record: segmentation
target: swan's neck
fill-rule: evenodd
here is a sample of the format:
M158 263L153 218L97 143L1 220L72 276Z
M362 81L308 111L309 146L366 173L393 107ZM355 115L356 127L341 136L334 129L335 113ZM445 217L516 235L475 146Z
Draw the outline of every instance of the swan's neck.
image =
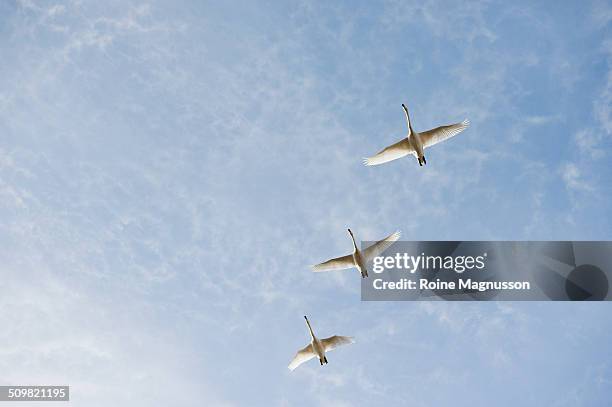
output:
M406 117L409 133L410 135L413 131L413 130L411 126L411 123L408 110L404 105L402 106Z
M310 334L312 339L315 339L315 337L312 329L310 324L308 320L306 318L306 321L309 331Z
M355 239L352 233L350 235L355 251L359 250L358 249L356 244Z

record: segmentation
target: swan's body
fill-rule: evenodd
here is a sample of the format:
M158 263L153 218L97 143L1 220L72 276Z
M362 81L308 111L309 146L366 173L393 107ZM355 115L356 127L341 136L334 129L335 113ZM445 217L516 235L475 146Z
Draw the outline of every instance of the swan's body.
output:
M328 363L325 353L345 344L355 343L353 337L340 336L336 335L323 339L318 339L314 334L310 324L306 316L305 317L311 338L310 344L298 351L288 367L291 370L293 370L303 363L315 357L318 357L321 366Z
M397 231L380 241L379 241L362 251L358 249L352 231L348 229L353 245L353 253L348 255L332 259L322 263L312 266L313 271L316 272L346 269L356 267L361 274L362 278L368 277L368 275L366 266L367 262L380 255L396 241L400 238L401 234Z
M461 132L469 126L469 120L465 119L463 122L439 127L426 131L418 133L412 129L408 111L405 105L402 103L408 126L408 133L406 137L398 142L384 149L375 155L364 159L364 164L369 166L382 164L405 156L411 154L417 157L420 166L427 163L424 154L424 150L430 147L454 136Z

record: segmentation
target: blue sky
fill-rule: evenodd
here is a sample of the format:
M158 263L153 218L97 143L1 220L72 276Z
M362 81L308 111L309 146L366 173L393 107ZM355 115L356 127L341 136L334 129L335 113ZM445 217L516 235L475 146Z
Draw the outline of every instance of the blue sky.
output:
M0 383L5 384L71 384L73 406L215 405L308 406L408 405L415 406L609 406L612 383L612 318L608 304L526 303L360 303L357 273L312 274L306 266L349 251L348 226L363 240L377 239L399 228L407 240L610 239L612 105L612 9L607 2L386 1L382 2L107 2L3 1L0 6L0 292ZM422 169L413 157L370 169L360 159L398 140L406 131L400 103L407 103L416 131L470 118L470 129L430 151ZM313 361L290 373L285 366L308 339L302 315L310 315L316 334L354 335L358 343L331 353L324 369Z

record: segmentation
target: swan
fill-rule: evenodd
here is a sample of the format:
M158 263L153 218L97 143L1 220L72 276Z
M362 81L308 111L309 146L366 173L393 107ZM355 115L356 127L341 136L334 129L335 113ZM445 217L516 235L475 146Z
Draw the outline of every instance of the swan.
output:
M393 145L387 147L372 157L364 158L364 164L368 166L378 165L398 159L410 154L414 155L418 160L420 166L427 163L424 154L424 149L428 148L454 136L466 129L470 123L467 118L462 122L444 126L437 127L420 133L412 129L410 119L407 107L402 103L408 126L408 133L406 137Z
M347 229L353 244L353 253L348 255L332 259L316 265L312 266L312 271L317 272L345 269L356 267L361 274L362 278L366 278L368 274L366 266L367 262L380 255L395 242L400 238L401 234L398 230L384 239L375 243L364 250L359 250L356 244L354 236L351 230Z
M311 342L305 347L297 352L295 356L289 365L288 368L292 371L303 363L315 357L318 357L321 366L328 363L325 353L330 351L342 345L354 343L354 339L351 337L335 335L324 339L318 339L314 334L308 318L304 316L308 327L311 338Z

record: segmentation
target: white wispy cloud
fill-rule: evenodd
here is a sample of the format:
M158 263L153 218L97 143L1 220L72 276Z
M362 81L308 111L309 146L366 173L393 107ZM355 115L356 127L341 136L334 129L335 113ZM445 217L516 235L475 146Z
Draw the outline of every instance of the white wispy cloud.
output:
M573 191L592 191L593 187L587 183L582 174L579 168L576 164L572 163L567 163L561 167L561 175L564 181L567 188Z

